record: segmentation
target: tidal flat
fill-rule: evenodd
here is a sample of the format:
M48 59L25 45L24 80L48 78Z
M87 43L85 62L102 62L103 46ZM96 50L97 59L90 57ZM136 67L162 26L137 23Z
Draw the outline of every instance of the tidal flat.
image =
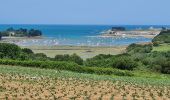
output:
M119 54L125 52L125 50L127 46L126 45L124 46L22 46L22 48L28 48L32 50L33 50L34 53L43 53L47 55L49 57L55 57L55 55L71 54L77 53L75 54L77 54L84 59L91 58L99 54L109 54L114 55Z

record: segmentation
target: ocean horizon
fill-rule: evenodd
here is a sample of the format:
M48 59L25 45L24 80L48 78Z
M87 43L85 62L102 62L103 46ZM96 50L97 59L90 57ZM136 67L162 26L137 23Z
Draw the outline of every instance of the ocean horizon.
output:
M112 27L119 26L124 27L128 30L141 29L149 29L150 27L155 28L170 27L170 25L44 25L38 24L34 25L28 24L0 24L0 31L3 31L11 27L15 29L23 28L30 29L37 29L41 31L42 31L43 35L41 36L45 37L41 39L27 40L17 41L13 42L18 45L25 46L36 45L40 45L44 46L46 45L50 46L61 45L80 46L111 46L124 45L128 45L132 43L149 42L152 40L150 38L138 37L119 37L115 38L111 37L97 37L103 33L101 32L111 29Z

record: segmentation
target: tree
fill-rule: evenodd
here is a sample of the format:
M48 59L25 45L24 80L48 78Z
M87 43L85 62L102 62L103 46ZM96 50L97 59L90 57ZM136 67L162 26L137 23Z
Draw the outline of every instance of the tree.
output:
M31 29L30 31L29 29L28 36L41 36L42 34L42 32L38 30Z
M80 65L84 64L83 63L83 59L76 54L74 52L74 54L70 56L70 60Z
M113 62L112 67L115 68L121 69L124 70L132 70L138 66L137 62L133 61L130 57L126 56L123 56L115 58L115 60Z
M7 58L16 59L18 56L19 58L19 56L21 52L21 48L18 46L14 44L4 43L0 43L0 53L2 53L6 59Z
M0 31L0 41L2 38L2 33Z
M22 51L23 52L27 54L33 54L33 51L32 50L27 48L23 48Z

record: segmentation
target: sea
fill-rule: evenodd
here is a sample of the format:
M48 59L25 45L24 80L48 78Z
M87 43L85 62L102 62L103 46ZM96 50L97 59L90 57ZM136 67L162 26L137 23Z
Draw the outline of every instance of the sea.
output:
M24 39L20 41L12 41L16 44L22 46L33 46L31 45L50 46L64 45L71 46L115 46L128 45L132 43L149 42L152 40L150 38L138 37L113 37L100 37L103 31L106 31L112 28L112 27L116 27L119 26L124 27L128 30L141 29L148 29L152 27L153 28L170 27L170 25L27 25L20 25L13 24L9 25L5 24L6 25L1 24L0 27L0 31L3 31L11 27L15 29L23 28L30 29L37 29L42 31L42 39Z

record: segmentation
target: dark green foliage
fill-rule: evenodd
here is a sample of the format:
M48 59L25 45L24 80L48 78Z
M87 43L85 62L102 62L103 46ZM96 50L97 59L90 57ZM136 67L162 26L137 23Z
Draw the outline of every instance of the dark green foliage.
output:
M38 30L31 29L30 31L29 29L28 36L41 36L42 34L42 32Z
M48 56L47 58L46 54L42 53L37 53L33 55L33 59L36 60L44 61L48 60Z
M65 55L56 55L54 59L57 61L69 61L70 57L68 54L63 54Z
M36 36L41 36L42 34L43 33L39 30L35 30L33 29L29 30L21 28L19 29L18 29L9 28L5 31L0 32L1 34L1 36L13 36L20 37L27 36L31 37Z
M166 61L168 62L164 62L163 66L162 64L161 72L163 73L170 74L170 61Z
M160 34L155 37L152 41L155 45L156 42L157 44L164 43L170 43L170 30L164 30L160 32Z
M113 60L114 56L112 55L108 55L100 54L92 58L87 59L84 64L87 66L91 66L102 67L112 67L108 65L110 64L108 63L112 62L111 59L112 58Z
M31 56L23 52L22 52L17 59L22 61L27 60L31 60Z
M126 56L119 56L121 57L117 57L113 62L112 67L115 68L121 69L124 70L132 70L138 66L138 64L134 61L130 58L132 57Z
M132 54L135 53L150 53L152 50L153 49L152 44L144 44L146 45L138 44L132 44L128 46L126 50L127 50L127 52Z
M1 57L4 58L9 58L13 59L18 58L21 52L21 48L18 46L14 44L2 43L0 43L0 49Z
M74 54L70 56L70 61L74 62L80 65L84 64L83 63L83 59L79 56L76 54Z
M22 51L23 52L27 54L33 54L33 51L32 50L27 48L23 48Z
M0 41L2 38L2 33L0 31Z
M55 61L26 61L14 60L10 60L0 59L0 64L5 65L17 65L27 67L35 67L42 68L51 69L66 70L82 73L98 74L111 75L126 76L131 76L135 75L133 73L129 71L124 71L110 68L106 68L90 67L83 67L73 62Z
M5 54L1 52L0 53L0 59L4 58L4 56Z
M92 73L103 75L101 74L110 75L124 76L134 76L134 74L132 72L124 70L120 70L111 68L107 68L97 67L83 67L81 71L84 72L94 74Z
M107 55L103 54L100 54L96 56L92 58L96 60L106 59L114 56L109 54Z
M153 46L155 46L155 47L159 46L160 43L158 41L154 41L156 42L153 42Z
M76 63L80 65L84 64L83 63L83 59L76 54L70 55L64 54L66 55L56 55L54 59L56 61L71 61Z
M46 58L47 57L46 54L42 53L36 53L35 56L38 57Z

